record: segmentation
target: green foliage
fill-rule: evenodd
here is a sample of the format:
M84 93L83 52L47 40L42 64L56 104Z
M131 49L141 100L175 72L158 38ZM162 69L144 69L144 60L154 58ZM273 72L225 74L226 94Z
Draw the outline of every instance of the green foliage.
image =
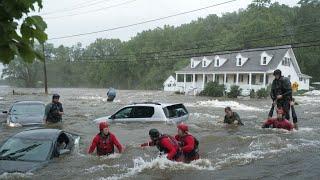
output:
M42 54L37 52L34 48L35 39L42 44L47 40L47 34L44 32L47 27L46 23L43 20L40 16L28 16L28 12L35 11L35 6L38 6L40 10L42 7L42 0L23 0L18 1L12 0L1 0L0 5L0 62L7 64L12 60L13 60L15 55L19 55L24 61L29 62L33 62L36 58L43 59ZM22 21L20 29L20 34L16 33L19 27L18 21Z
M222 97L224 95L224 91L225 91L224 85L219 84L216 82L210 82L206 84L205 89L199 94L201 95L215 97Z
M256 94L258 98L267 98L269 96L269 92L266 88L262 88L258 90Z
M230 89L230 92L227 93L227 96L230 98L237 98L240 94L242 90L242 89L239 88L239 86L233 85L232 85Z

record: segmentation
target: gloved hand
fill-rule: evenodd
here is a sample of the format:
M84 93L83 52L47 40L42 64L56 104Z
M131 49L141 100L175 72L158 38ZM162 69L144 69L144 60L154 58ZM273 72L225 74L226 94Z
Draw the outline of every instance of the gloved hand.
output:
M141 147L149 146L149 145L148 141L147 143L144 143L139 146Z

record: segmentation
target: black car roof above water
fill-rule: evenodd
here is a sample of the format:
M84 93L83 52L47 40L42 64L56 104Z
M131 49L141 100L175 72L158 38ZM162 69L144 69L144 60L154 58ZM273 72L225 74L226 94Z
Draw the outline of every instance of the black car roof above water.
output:
M44 140L55 140L60 133L64 131L57 129L48 129L40 128L38 129L26 130L18 133L12 137L17 138L25 138L29 139Z

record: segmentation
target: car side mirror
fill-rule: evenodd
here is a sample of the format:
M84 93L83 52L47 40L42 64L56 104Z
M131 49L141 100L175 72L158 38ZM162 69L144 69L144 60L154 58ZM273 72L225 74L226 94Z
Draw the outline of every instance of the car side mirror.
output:
M63 155L71 153L70 152L70 150L68 149L63 149L59 150L59 155Z
M115 120L115 115L113 115L109 118L113 120L114 118Z
M7 111L2 111L3 114L7 114L9 112Z

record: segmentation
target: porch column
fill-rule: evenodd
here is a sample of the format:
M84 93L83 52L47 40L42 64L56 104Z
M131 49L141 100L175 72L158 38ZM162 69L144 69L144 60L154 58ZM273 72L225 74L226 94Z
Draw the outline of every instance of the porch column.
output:
M263 79L263 86L266 87L266 73L264 73L263 76L264 76Z
M252 88L252 73L249 73L249 87L251 91Z
M204 89L205 85L205 74L203 74L203 80L202 85L202 89Z
M240 84L239 83L239 73L237 73L236 76L236 85Z
M186 93L186 74L184 74L184 93Z
M196 87L195 82L195 76L197 75L193 74L193 87L194 97L196 94L196 88L195 85Z
M226 85L226 79L227 75L228 74L224 73L224 85Z
M193 74L193 88L195 88L195 74Z
M215 82L215 74L213 72L212 76L213 74L213 80L211 81Z

